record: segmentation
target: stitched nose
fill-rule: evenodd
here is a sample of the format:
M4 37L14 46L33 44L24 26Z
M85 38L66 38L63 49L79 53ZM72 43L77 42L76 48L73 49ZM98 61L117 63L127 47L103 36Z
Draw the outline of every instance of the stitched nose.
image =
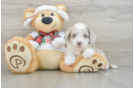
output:
M80 46L82 43L83 42L78 42L76 43Z
M45 24L49 24L54 20L50 17L44 17L43 19L42 17L42 22Z

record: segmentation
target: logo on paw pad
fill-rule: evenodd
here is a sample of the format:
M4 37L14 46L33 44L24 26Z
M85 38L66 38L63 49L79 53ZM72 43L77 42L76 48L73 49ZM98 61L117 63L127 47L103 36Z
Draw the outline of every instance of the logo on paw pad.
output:
M90 66L87 65L83 65L85 66L81 66L78 71L79 72L93 72L94 70L94 68Z
M19 69L18 65L24 64L22 65L25 66L26 62L23 58L17 55L15 55L10 58L10 63L14 68ZM18 57L17 58L19 59L12 59L14 58ZM14 62L16 63L11 63ZM13 60L15 61L12 61Z

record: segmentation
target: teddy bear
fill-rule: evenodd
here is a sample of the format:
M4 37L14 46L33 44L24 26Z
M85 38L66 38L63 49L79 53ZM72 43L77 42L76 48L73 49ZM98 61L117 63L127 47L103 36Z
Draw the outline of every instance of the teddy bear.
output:
M59 69L59 63L64 51L65 47L64 32L62 32L60 31L63 25L63 21L68 21L69 19L69 17L67 13L66 12L66 6L65 6L61 4L58 4L54 6L52 5L43 5L36 8L30 8L25 10L23 16L23 17L25 20L24 24L23 26L27 28L32 27L36 30L24 38L20 37L15 37L7 42L5 45L4 49L5 51L5 56L7 64L11 71L12 71L15 73L29 73L33 72L38 69L50 69L48 70L55 69Z
M106 59L101 55L97 53L95 53L93 57L88 59L84 59L82 55L78 55L76 58L76 62L73 65L67 66L64 62L65 43L65 41L64 37L65 33L60 31L63 25L63 21L67 22L69 19L69 17L67 13L66 12L66 6L61 4L58 4L54 6L52 5L43 5L36 8L30 8L25 10L23 16L23 17L25 20L25 21L23 26L27 28L32 27L36 30L34 31L24 38L20 37L15 37L7 42L5 45L4 49L5 51L5 58L9 69L15 73L30 73L36 71L34 70L47 69L52 70L56 69L60 69L65 72L72 72L70 73L77 72L94 72L98 71L107 67L108 63Z

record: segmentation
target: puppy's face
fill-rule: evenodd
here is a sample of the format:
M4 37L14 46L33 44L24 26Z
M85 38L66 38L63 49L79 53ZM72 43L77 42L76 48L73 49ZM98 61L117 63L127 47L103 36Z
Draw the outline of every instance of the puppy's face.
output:
M82 49L86 48L88 45L88 44L92 44L90 45L94 44L96 37L92 31L92 30L88 28L85 24L79 23L78 23L74 25L75 26L71 28L66 32L65 39L72 43L73 47L77 48Z
M89 40L89 36L90 36L87 29L86 28L80 29L74 28L71 32L70 37L70 41L73 45L74 47L79 48L85 48L88 44Z

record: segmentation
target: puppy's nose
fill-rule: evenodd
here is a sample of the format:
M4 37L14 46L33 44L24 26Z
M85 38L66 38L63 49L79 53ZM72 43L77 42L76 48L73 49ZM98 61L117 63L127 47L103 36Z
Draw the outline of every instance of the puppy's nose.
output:
M49 24L54 20L50 17L44 17L43 19L42 17L42 22L45 24Z
M83 42L78 42L76 43L80 46L82 43Z

